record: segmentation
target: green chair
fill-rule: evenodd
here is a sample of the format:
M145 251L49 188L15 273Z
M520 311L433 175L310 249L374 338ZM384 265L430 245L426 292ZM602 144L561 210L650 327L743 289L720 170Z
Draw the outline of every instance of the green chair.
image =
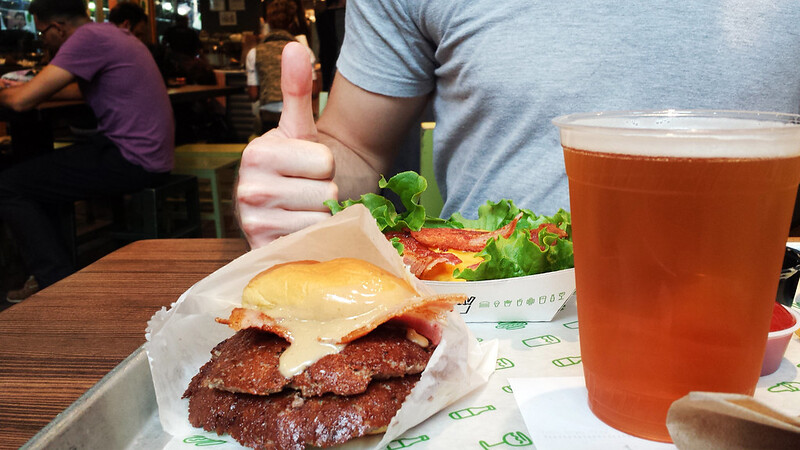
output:
M420 199L420 203L425 209L427 214L431 216L438 216L441 212L443 206L443 202L434 173L433 166L433 133L435 126L435 122L422 122L420 130L420 174L428 181L428 186L426 190L422 195Z
M163 184L143 189L125 197L122 204L117 205L114 212L115 220L114 229L111 233L112 237L119 240L132 241L144 239L200 237L200 210L197 177L172 173Z
M234 177L241 158L241 152L227 156L218 152L175 153L175 166L172 172L178 174L195 175L200 181L207 181L210 186L210 194L211 212L202 212L201 217L205 219L210 219L214 221L216 238L225 237L225 227L222 203L232 205L232 199L230 195L223 200L222 196L223 184L232 186ZM201 196L201 203L210 200Z
M223 156L240 157L248 143L194 143L190 144L179 145L175 149L175 154L184 157L189 157L186 155L209 156Z

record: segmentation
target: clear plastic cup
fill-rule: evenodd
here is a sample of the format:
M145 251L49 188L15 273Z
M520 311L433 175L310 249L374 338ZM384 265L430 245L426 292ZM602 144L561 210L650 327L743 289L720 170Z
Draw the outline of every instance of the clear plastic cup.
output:
M560 130L570 191L581 351L590 408L598 418L619 430L651 440L671 441L665 424L670 403L694 390L753 394L760 373L770 319L800 175L800 115L728 111L667 111L577 113L553 119Z

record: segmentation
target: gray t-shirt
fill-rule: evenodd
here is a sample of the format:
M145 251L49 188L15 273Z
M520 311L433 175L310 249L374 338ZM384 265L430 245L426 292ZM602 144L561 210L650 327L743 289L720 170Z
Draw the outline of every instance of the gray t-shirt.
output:
M479 204L506 198L539 214L551 214L559 208L568 209L568 188L557 129L550 122L553 117L574 112L641 109L735 109L797 112L800 108L800 3L760 0L679 2L663 0L636 3L602 0L539 2L516 0L350 0L347 6L346 33L337 68L346 79L368 91L395 97L419 96L433 91L435 170L445 200L444 217L456 211L475 218Z

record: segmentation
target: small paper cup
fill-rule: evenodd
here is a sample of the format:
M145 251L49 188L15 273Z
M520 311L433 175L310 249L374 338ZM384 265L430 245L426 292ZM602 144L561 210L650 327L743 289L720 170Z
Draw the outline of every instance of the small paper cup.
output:
M767 342L765 354L760 375L763 376L773 373L778 369L794 332L800 328L800 313L787 306L781 305L789 311L795 319L794 325L782 330L775 331L769 333Z

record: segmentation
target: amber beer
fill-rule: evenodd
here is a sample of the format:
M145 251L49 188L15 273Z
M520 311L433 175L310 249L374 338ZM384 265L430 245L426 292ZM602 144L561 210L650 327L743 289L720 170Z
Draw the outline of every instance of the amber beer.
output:
M800 173L800 120L794 115L734 112L666 112L578 114L553 120L560 127L571 200L581 352L590 408L602 421L624 432L657 441L671 441L665 424L670 403L694 390L752 394L758 380Z

